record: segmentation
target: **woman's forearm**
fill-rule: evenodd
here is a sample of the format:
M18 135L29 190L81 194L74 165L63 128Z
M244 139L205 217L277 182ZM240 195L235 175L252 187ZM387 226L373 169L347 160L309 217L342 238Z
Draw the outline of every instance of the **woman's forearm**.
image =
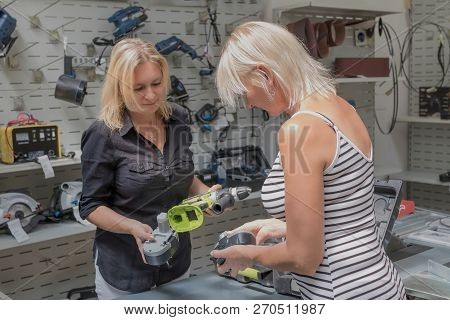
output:
M201 181L201 180L194 176L193 180L189 189L189 195L192 196L204 193L208 191L209 189L210 188Z
M105 206L100 206L87 216L87 220L102 229L111 232L125 234L131 234L131 228L133 224L137 220L130 219L121 215L117 213L111 209Z
M301 253L297 248L295 253L293 248L289 248L289 244L285 241L284 242L271 246L249 246L243 249L248 251L248 255L255 264L260 264L266 267L277 270L282 271L294 272L305 275L314 275L319 265L306 255Z

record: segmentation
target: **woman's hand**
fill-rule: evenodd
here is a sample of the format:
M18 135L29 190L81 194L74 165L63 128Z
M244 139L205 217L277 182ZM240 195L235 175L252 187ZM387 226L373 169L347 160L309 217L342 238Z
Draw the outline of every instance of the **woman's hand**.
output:
M254 265L249 253L256 247L251 245L235 245L222 250L213 250L210 255L215 258L224 258L225 260L224 264L220 265L217 265L217 271L222 274L229 272L232 277L236 277L239 271L243 270Z
M137 245L142 257L143 261L147 264L143 251L143 245L145 241L154 239L153 234L152 235L153 230L149 225L145 224L133 219L129 219L128 225L129 231L129 232L135 239Z
M286 237L286 223L280 220L272 218L273 219L260 219L246 223L243 225L231 231L228 231L227 234L233 234L244 231L252 233L255 236L257 245L264 243L268 239Z

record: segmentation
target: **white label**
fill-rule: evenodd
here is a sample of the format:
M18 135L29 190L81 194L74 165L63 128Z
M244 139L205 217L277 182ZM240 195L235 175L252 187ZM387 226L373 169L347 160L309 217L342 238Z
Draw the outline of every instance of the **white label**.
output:
M38 161L40 164L44 173L45 179L51 178L55 177L54 171L49 159L47 155L42 156L38 157Z
M10 231L14 238L20 243L29 240L29 237L24 230L21 224L20 219L16 219L9 221L7 224Z

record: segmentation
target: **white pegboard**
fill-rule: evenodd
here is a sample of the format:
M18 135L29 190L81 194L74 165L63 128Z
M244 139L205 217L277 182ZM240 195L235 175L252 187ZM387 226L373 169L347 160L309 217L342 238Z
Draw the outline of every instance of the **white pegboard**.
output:
M425 172L433 172L437 175L450 169L450 130L447 126L438 124L415 123L409 125L409 169ZM413 85L417 88L421 86L435 86L443 76L437 61L438 39L439 32L434 28L426 26L416 32L412 41L412 53L410 59L410 74ZM450 25L448 18L450 14L450 6L446 0L413 0L412 5L411 18L412 24L422 21L427 21L437 23L449 29ZM448 188L444 187L412 183L408 188L409 196L421 206L438 209L450 213L449 192ZM410 90L409 116L419 116L419 95L414 90ZM447 75L442 86L450 86L450 74ZM448 49L445 49L446 61L448 61Z

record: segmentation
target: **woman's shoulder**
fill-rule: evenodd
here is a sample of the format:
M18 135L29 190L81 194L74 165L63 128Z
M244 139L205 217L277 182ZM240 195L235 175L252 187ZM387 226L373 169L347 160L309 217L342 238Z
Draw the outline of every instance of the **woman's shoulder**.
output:
M113 135L115 130L110 129L105 123L104 121L100 120L96 120L84 131L83 135L86 136L94 136L98 138L109 138Z
M171 102L170 104L171 110L171 115L170 117L171 119L177 121L175 122L183 123L187 124L189 120L189 114L187 109L175 103Z

